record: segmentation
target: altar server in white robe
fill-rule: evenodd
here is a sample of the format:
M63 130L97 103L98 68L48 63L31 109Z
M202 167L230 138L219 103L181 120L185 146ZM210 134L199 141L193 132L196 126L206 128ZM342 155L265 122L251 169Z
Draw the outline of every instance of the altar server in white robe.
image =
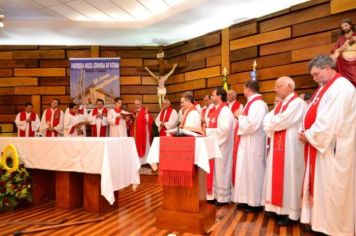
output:
M78 105L78 114L81 118L81 121L87 123L88 125L89 121L89 116L88 111L85 107L85 105L81 103L81 101L78 102L80 103L75 102L79 100L75 100L72 102ZM86 125L81 125L82 135L80 136L86 137ZM64 113L64 118L69 112L69 107L67 107Z
M70 103L68 107L68 111L64 116L64 136L67 137L72 137L83 136L83 134L82 127L85 126L82 118L79 114L78 109L78 105L74 103Z
M320 85L307 109L303 119L303 131L299 134L299 138L305 143L307 164L304 179L302 205L301 222L311 224L312 230L324 233L330 235L342 235L353 236L356 234L355 229L355 176L356 140L355 136L356 124L356 101L355 88L350 81L343 77L335 71L335 62L328 56L321 55L314 58L309 65L309 70L314 80Z
M207 198L208 202L213 203L218 206L224 205L230 203L231 199L231 191L232 157L234 138L233 126L234 118L233 113L227 105L227 92L222 88L217 88L211 93L211 98L215 106L211 110L209 116L209 122L207 130L207 136L216 137L223 158L210 159L210 172L207 176Z
M164 131L171 129L172 129L177 127L178 123L178 115L176 110L171 107L171 103L169 99L164 99L162 102L162 109L155 119L155 123L158 128L158 129L160 136L165 136L170 135Z
M110 137L126 137L128 136L127 132L127 128L126 121L124 118L122 107L123 101L121 97L118 97L114 98L114 108L108 111L108 122L110 126L110 128L109 133Z
M271 112L266 115L263 122L263 126L266 133L270 140L270 149L266 164L266 173L264 187L263 205L265 205L265 211L273 212L278 215L277 222L279 226L287 225L291 224L300 219L300 210L301 212L300 200L304 170L303 143L298 140L298 130L301 124L303 115L306 109L307 104L294 93L295 84L294 80L289 77L281 77L276 80L275 87L276 95L282 99Z
M40 125L40 120L38 115L34 112L33 111L33 104L31 103L26 103L25 106L25 110L17 114L17 115L15 119L15 123L17 127L18 131L18 137L34 137L37 130L39 129Z
M194 99L191 93L189 92L185 92L181 98L181 102L182 110L184 111L180 125L180 128L186 129L194 131L201 131L201 118L200 114L196 109L194 105Z
M240 203L243 208L246 212L258 211L262 210L261 204L262 200L263 183L265 172L265 145L266 141L265 134L263 130L263 120L268 111L266 103L262 100L262 96L258 94L259 88L258 82L254 80L250 80L245 83L244 88L244 94L247 99L247 102L241 114L239 110L236 110L234 115L238 118L238 131L235 137L233 166L233 174L232 178L234 186L232 200L237 203Z

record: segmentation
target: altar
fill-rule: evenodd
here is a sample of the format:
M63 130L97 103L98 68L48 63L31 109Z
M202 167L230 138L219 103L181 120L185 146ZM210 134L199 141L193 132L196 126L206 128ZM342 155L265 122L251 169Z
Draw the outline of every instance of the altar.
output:
M27 138L13 137L0 137L0 149L2 150L6 145L11 144L15 145L18 153L26 168L30 169L31 174L34 173L34 184L33 188L34 200L40 197L44 190L49 191L55 187L55 194L49 193L49 196L56 195L56 207L69 209L82 206L88 211L97 212L105 210L106 206L114 204L117 197L117 191L130 185L136 185L140 183L139 171L140 167L140 163L136 148L134 139L131 137L120 137L114 138L63 137L47 138L41 137ZM56 181L51 181L51 174L55 173L55 177Z

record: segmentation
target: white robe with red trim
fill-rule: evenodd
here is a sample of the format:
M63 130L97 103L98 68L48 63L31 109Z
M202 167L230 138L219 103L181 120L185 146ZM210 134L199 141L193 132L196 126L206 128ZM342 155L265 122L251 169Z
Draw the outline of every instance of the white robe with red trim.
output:
M116 112L115 109L110 109L108 113L108 115L107 120L110 126L109 133L110 137L126 137L128 136L127 129L126 121L123 116L119 113ZM118 116L120 120L118 125L116 125L116 119Z
M225 105L221 110L217 120L217 128L209 128L207 132L207 136L215 136L217 139L221 153L222 153L222 158L217 158L213 161L215 161L214 175L213 184L213 195L207 195L207 199L210 200L215 199L219 202L223 203L230 202L231 198L231 184L232 162L232 157L234 141L233 123L234 119L233 115L229 107Z
M63 135L64 121L64 114L62 110L60 110L60 120L57 126L52 128L56 131L58 132L58 136L62 136ZM47 109L43 112L40 124L40 131L43 135L45 138L47 130L48 126L46 119L46 115ZM52 110L52 115L50 120L51 126L52 126L54 118L55 112L52 108L47 108ZM55 137L54 131L52 134L52 137Z
M301 222L311 224L313 230L332 235L342 235L355 236L355 203L355 186L356 132L356 95L355 88L346 78L338 78L325 93L320 101L315 122L309 129L305 131L305 135L309 142L317 149L317 153L315 171L313 205L311 206L309 195L309 161L307 166L303 190Z
M75 137L79 136L75 127L72 133L71 134L72 127L83 121L82 117L79 114L75 115L75 116L70 113L68 113L64 115L64 137ZM82 136L81 134L80 136Z
M21 113L22 112L18 113L15 119L15 123L17 127L18 131L18 136L20 136L20 130L25 130L25 137L28 137L29 135L29 123L25 121L27 120L21 121ZM35 121L31 121L31 128L33 132L37 131L39 129L40 125L40 120L38 115L36 113L36 117ZM31 113L26 113L26 119L28 119L31 115Z
M196 129L201 129L201 118L200 114L197 110L193 110L189 112L186 118L185 123L183 129L195 128Z
M293 220L299 220L301 211L300 200L304 171L304 156L303 149L304 145L298 139L298 133L307 104L301 98L296 98L289 103L287 109L283 112L276 114L274 109L266 116L263 122L264 129L268 137L271 137L269 155L266 161L266 171L262 203L265 207L266 211L274 212L280 215L289 215L289 218ZM274 132L286 130L285 145L284 167L283 190L283 202L282 207L275 205L271 203L272 195L273 154ZM283 100L282 107L295 95L292 93Z
M268 111L266 103L261 100L257 100L250 105L248 116L240 115L239 118L239 124L238 135L241 135L238 150L236 166L235 183L232 196L232 202L245 203L251 206L261 206L263 186L265 171L265 144L266 142L265 133L262 126L263 120ZM261 95L257 94L248 98L248 102L255 97Z
M164 126L165 126L167 130L175 128L178 126L178 114L176 110L172 108L172 111L169 118L167 122L164 122ZM165 111L161 110L159 114L157 116L155 120L155 123L158 128L159 133L161 129L160 126L162 122L160 120L161 113ZM165 110L166 112L167 115L167 110ZM169 136L168 132L167 135L168 136ZM164 115L165 117L165 114Z

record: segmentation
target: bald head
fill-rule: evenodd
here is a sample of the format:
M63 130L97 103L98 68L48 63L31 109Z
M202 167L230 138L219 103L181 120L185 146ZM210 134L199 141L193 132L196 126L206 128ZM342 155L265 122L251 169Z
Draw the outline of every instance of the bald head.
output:
M236 100L236 98L237 94L235 90L230 89L229 91L228 89L227 96L227 101L230 102L234 102L232 101Z
M283 76L279 78L278 78L275 83L275 91L277 96L283 99L284 99L290 94L294 92L295 87L295 83L293 79L287 76Z

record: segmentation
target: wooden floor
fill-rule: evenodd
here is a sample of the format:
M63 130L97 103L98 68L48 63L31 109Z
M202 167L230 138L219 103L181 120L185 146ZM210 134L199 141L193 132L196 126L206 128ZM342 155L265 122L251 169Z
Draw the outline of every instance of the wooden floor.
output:
M160 230L155 227L155 211L161 206L162 192L162 188L157 185L149 183L142 183L135 193L129 188L123 189L119 194L119 209L101 214L88 213L80 209L68 211L64 210L56 209L54 202L45 203L39 206L24 209L20 209L13 212L0 213L0 235L11 235L16 231L33 229L44 226L38 226L16 225L15 221L55 222L67 218L67 223L91 219L99 217L103 217L106 219L99 222L67 227L28 235L49 235L53 236L74 235L98 235L102 236L107 235L152 235L157 236L172 233L165 230ZM303 235L308 236L313 234L303 232L301 225L295 225L292 227L278 227L274 219L267 217L264 213L246 214L241 211L235 209L235 203L227 206L217 208L216 220L216 224L212 226L210 235L294 235L292 236ZM193 234L180 232L176 234L188 236Z

